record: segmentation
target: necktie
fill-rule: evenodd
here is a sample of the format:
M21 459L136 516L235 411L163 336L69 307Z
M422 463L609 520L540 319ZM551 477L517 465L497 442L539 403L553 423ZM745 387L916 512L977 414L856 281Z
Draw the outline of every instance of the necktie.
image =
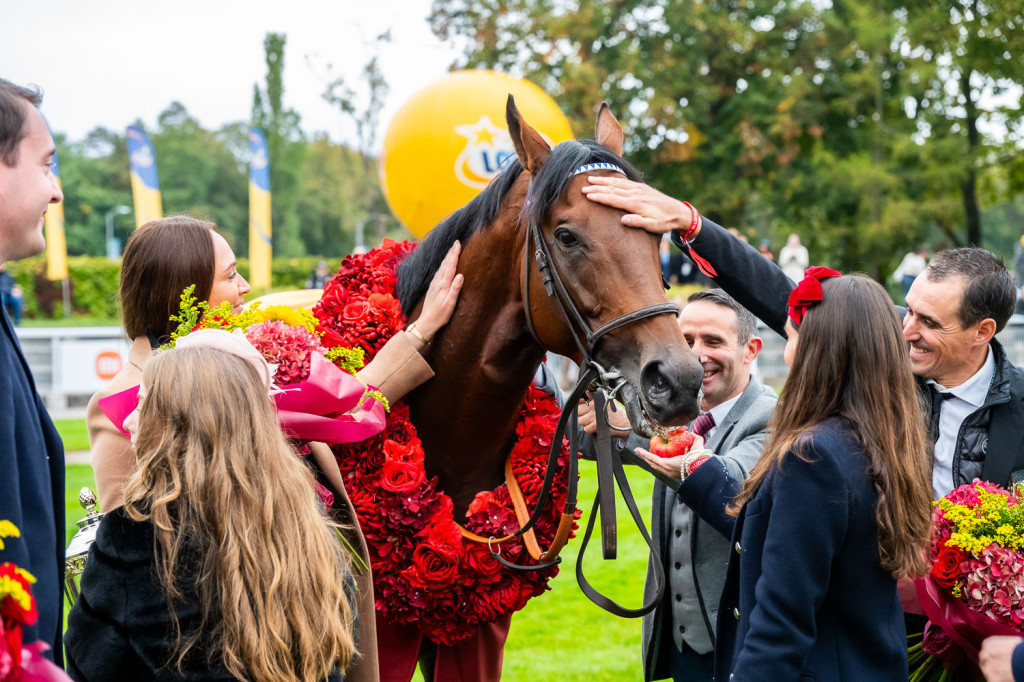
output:
M942 405L944 401L955 397L953 393L940 391L935 384L928 384L931 401L931 416L930 431L931 439L933 443L938 439L940 430L939 425Z
M692 433L703 438L707 432L711 430L715 425L714 418L710 412L702 413L694 420L692 428Z

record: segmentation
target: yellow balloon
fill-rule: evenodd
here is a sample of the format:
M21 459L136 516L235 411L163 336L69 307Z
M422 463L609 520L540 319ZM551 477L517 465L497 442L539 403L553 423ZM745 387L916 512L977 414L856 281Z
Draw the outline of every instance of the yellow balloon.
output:
M402 106L388 126L379 163L380 178L389 205L399 220L418 237L422 237L446 216L474 198L504 166L503 162L515 153L505 122L506 99L511 93L526 121L554 144L574 138L569 123L556 103L537 86L527 81L492 71L468 70L453 73L417 92Z

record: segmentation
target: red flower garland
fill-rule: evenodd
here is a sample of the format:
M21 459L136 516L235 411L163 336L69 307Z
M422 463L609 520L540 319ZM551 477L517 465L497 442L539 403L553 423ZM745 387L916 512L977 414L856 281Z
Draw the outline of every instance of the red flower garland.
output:
M369 548L378 610L396 624L415 624L429 639L448 646L469 637L478 626L524 607L527 601L549 589L546 582L559 572L557 566L540 572L513 571L502 566L483 545L463 539L454 520L452 499L437 488L437 477L427 478L423 468L424 452L404 403L393 403L385 432L365 442L334 446L334 452ZM399 303L393 295L398 264L415 248L415 244L385 240L381 249L345 258L338 273L326 284L323 296L313 311L325 333L323 344L364 347L368 363L387 340L405 326ZM511 454L513 471L531 509L536 504L559 411L553 398L531 387L522 409ZM466 528L484 537L507 535L519 528L505 483L494 490L479 493L470 506ZM553 493L534 530L541 546L548 546L554 537L566 496L565 475L569 460L568 443L563 441ZM502 546L504 558L525 565L536 565L519 540Z

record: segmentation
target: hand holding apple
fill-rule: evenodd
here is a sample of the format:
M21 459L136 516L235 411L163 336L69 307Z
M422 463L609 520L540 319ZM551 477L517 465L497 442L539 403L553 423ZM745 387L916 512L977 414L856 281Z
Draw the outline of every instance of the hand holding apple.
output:
M654 453L642 448L636 448L635 453L640 456L655 470L667 476L674 478L679 478L683 460L688 452L704 450L704 438L687 431L685 427L671 431L663 437L655 436L651 442L651 448Z
M693 445L698 436L689 431L685 425L671 430L663 435L655 435L650 442L650 453L663 458L670 458L685 454Z

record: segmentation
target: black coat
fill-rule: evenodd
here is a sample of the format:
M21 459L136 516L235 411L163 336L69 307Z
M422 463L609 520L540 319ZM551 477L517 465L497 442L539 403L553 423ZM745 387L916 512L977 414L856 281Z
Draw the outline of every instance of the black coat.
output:
M4 549L0 550L0 563L11 562L33 574L37 581L32 587L39 615L35 626L23 628L23 639L26 643L41 640L53 647L46 655L61 663L60 632L63 619L62 590L65 546L64 455L63 444L38 394L29 368L5 311L0 311L0 452L0 519L9 521L19 528L20 537L3 539Z
M68 674L78 682L151 680L158 681L218 681L237 680L223 665L219 656L201 641L185 660L182 674L166 664L173 650L175 637L165 596L156 579L153 526L147 522L134 522L120 506L107 514L101 522L96 539L90 550L82 577L80 597L69 613L65 642ZM176 614L184 634L193 631L201 616L200 605L193 601L176 604ZM344 677L336 673L329 678L331 682L341 682ZM181 569L186 572L194 562L183 560Z
M877 496L867 473L868 460L844 422L832 418L812 429L801 459L788 453L781 466L770 474L736 518L723 512L741 486L714 457L687 477L677 493L700 517L731 536L735 550L730 555L725 587L720 604L715 655L716 680L785 682L803 680L862 682L906 680L908 676L906 634L895 578L879 566L875 512Z

